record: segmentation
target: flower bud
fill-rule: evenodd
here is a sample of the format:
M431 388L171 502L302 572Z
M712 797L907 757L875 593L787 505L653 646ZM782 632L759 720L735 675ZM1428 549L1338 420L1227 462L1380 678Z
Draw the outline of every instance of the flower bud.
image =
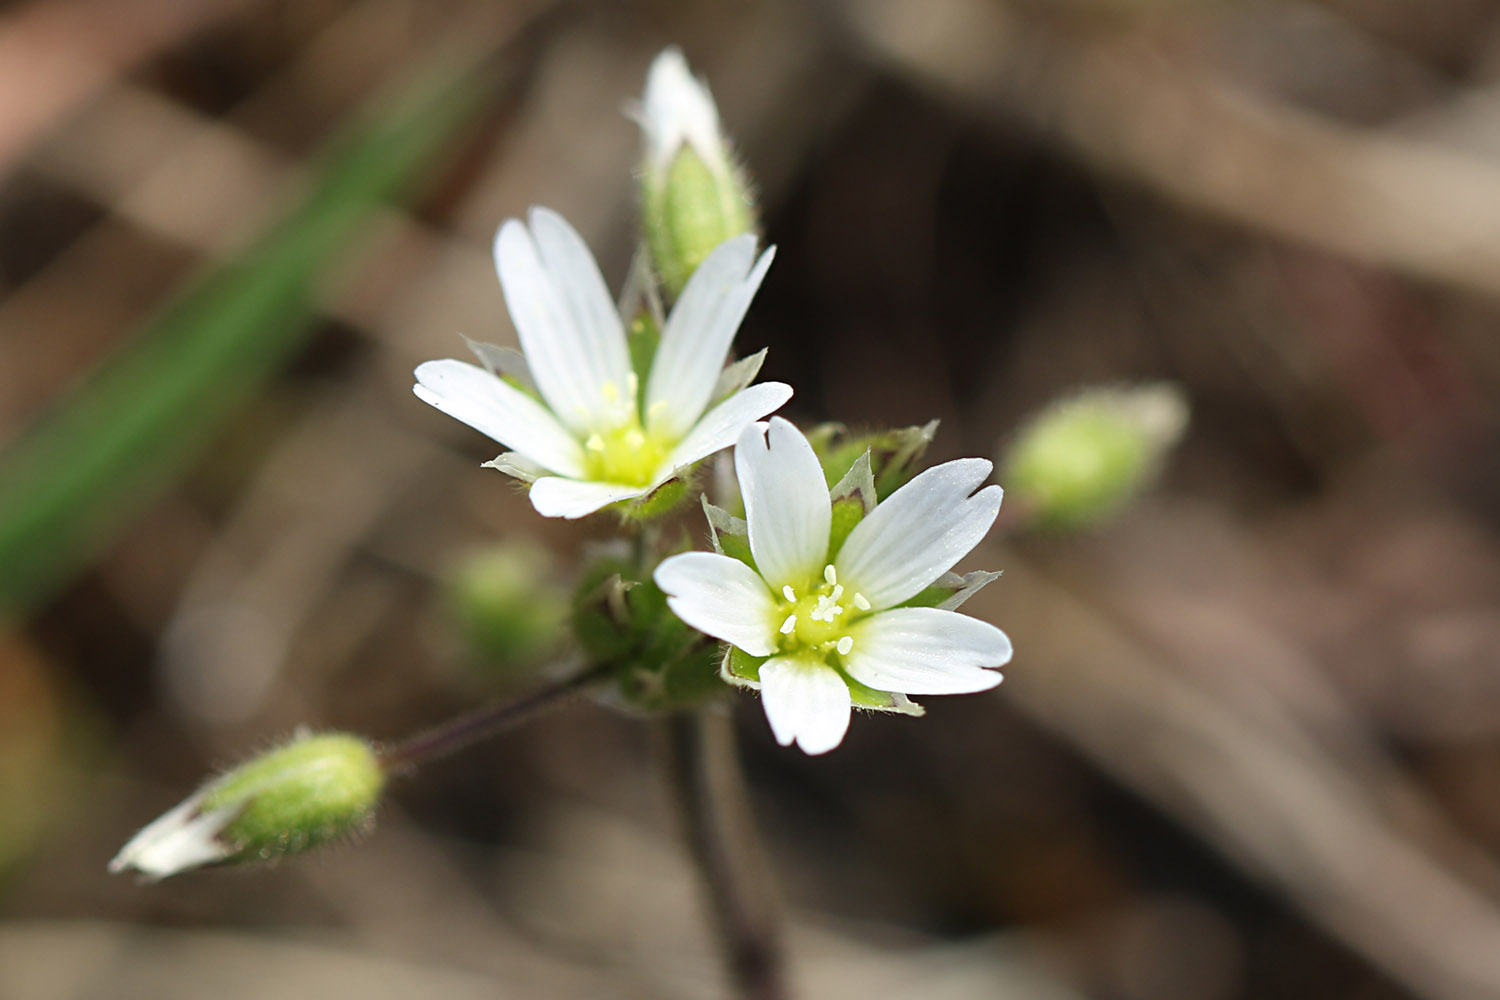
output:
M676 298L697 266L724 240L757 229L753 199L741 171L733 163L727 139L721 131L717 109L704 83L694 78L680 50L672 46L658 55L650 67L643 99L633 114L643 130L645 150L641 173L642 222L647 245L667 294Z
M569 594L552 580L552 558L548 551L535 543L501 544L470 554L460 561L448 575L447 602L452 619L465 643L486 664L500 668L531 665L554 650L563 638L569 613Z
M372 744L348 733L299 734L291 742L253 758L205 785L202 789L137 833L108 865L111 872L133 869L152 882L200 866L255 860L271 860L365 832L370 828L386 777Z
M1187 425L1188 406L1181 392L1173 384L1157 383L1143 386L1095 387L1049 405L1023 430L1005 458L1003 481L1010 501L1029 513L1040 526L1059 529L1081 528L1100 523L1153 480L1167 451L1176 443Z

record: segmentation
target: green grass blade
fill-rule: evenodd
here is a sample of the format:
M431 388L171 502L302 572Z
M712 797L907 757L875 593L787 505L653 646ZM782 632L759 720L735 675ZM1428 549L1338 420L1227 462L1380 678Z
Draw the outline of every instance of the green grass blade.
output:
M354 246L375 208L403 192L482 108L489 89L472 61L459 59L406 79L352 118L313 162L303 195L236 259L207 268L117 355L0 457L0 620L24 612L61 585L209 443L218 427L304 340L315 316L314 295L320 279Z

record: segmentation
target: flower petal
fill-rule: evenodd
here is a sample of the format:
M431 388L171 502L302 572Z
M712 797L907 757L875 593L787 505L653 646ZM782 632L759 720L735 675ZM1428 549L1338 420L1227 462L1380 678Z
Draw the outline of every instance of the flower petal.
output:
M754 656L767 656L775 651L775 603L764 580L746 564L730 557L708 552L688 552L665 559L654 572L655 583L668 595L668 603L674 613L687 624L707 634L728 642Z
M822 467L806 438L789 422L777 416L767 425L754 424L744 430L736 443L735 462L746 511L750 547L762 577L775 588L789 583L798 589L820 575L827 552L831 522L831 503Z
M576 519L592 513L612 503L641 496L647 491L643 487L604 482L583 481L552 476L536 480L529 493L534 508L543 516Z
M561 475L578 476L584 475L585 459L582 447L548 410L534 399L478 366L452 359L424 362L415 371L414 393L425 402L509 447L535 463Z
M856 681L878 690L921 695L959 694L986 690L1001 683L1001 675L993 669L1008 663L1012 654L1011 642L1003 632L991 624L963 614L931 608L898 608L880 612L855 624L851 630L853 648L843 658L844 669Z
M627 386L631 370L622 325L597 266L580 236L557 213L538 207L530 214L531 230L518 220L509 220L499 229L494 246L495 263L511 317L540 393L559 419L578 435L613 426L634 409Z
M1003 491L995 485L968 496L990 474L991 462L974 458L948 462L924 471L891 495L853 529L835 559L839 577L849 588L863 594L875 609L892 607L910 599L939 578L982 539L994 521L1000 506Z
M722 242L692 274L666 322L647 384L645 417L649 429L667 438L678 438L687 432L704 410L712 396L732 340L774 256L774 247L755 260L755 236L746 234Z
M812 755L825 753L838 746L847 731L851 714L851 700L847 685L835 670L820 662L792 657L776 657L762 664L759 670L762 700L775 738L783 747L795 741L805 753Z
M752 386L728 398L707 412L692 429L673 449L663 464L663 475L696 462L735 443L746 427L780 407L793 395L791 387L783 383L770 382Z
M666 169L683 141L689 143L706 162L713 166L725 168L722 142L719 138L719 122L716 106L705 85L692 74L680 49L674 46L663 50L653 61L648 73L642 104L634 113L645 133L648 156L658 169Z

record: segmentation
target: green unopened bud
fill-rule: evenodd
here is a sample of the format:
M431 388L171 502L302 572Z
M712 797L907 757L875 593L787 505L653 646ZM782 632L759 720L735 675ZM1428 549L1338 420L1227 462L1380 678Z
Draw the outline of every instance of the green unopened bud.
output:
M1028 512L1040 526L1063 529L1085 527L1106 520L1156 477L1162 459L1187 427L1188 405L1180 390L1168 383L1091 389L1049 405L1021 433L1004 462L1007 500Z
M463 639L485 664L500 667L522 667L533 663L555 650L564 636L569 612L569 594L552 580L552 558L547 550L532 543L498 545L466 556L449 574L447 600L452 618Z
M111 873L131 869L153 881L201 866L256 860L271 860L369 831L386 777L373 746L363 738L343 733L301 734L287 744L258 756L206 784L191 797L140 831L108 865Z
M643 131L645 148L641 176L642 222L647 245L668 296L678 295L697 266L723 241L757 229L756 216L749 185L733 161L727 140L721 131L717 109L705 85L692 75L682 54L675 46L660 53L649 70L643 99L634 114Z

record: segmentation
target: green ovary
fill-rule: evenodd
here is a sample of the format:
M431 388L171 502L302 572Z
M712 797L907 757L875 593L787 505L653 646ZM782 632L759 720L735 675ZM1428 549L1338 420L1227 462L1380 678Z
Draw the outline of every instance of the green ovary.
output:
M585 442L585 450L588 478L593 481L617 483L643 487L654 481L674 442L669 442L642 429L638 418L633 416L629 422L612 430L592 434Z

